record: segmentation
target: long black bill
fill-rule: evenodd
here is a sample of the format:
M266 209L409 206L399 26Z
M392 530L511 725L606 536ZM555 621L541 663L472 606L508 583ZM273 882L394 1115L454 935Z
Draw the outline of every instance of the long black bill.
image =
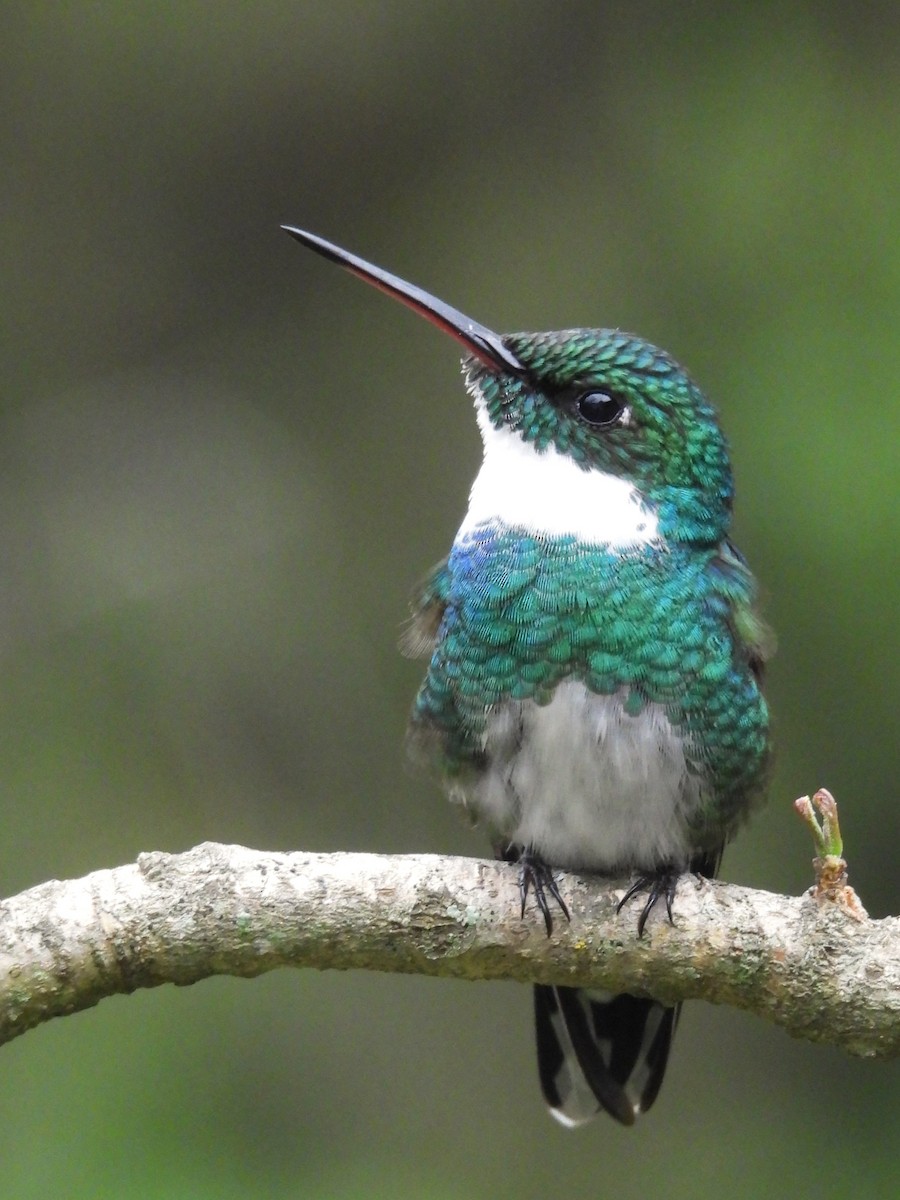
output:
M504 344L500 336L421 289L375 266L318 236L291 226L283 225L282 229L302 244L347 270L352 274L398 300L452 336L493 371L505 371L520 375L525 374L525 368Z

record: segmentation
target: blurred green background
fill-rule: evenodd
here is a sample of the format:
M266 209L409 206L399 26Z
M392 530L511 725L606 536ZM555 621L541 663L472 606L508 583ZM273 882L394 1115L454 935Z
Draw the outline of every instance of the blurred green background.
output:
M674 352L720 404L739 480L736 536L764 582L781 647L770 678L780 755L770 804L725 857L725 878L795 894L810 883L811 844L789 802L825 783L840 800L854 883L874 916L897 911L896 536L900 278L900 10L895 4L594 3L330 0L320 3L39 3L6 6L0 20L2 321L0 440L1 893L213 839L267 848L485 853L486 847L429 784L405 772L400 742L421 669L394 651L410 585L449 547L480 457L477 433L449 340L290 242L278 223L301 223L426 287L498 330L604 324L631 328ZM897 1196L898 1066L854 1061L728 1010L689 1005L659 1104L635 1131L605 1121L572 1135L549 1121L538 1099L526 989L391 977L283 972L248 983L225 979L137 994L39 1029L2 1050L0 1185L3 1197L521 1197Z

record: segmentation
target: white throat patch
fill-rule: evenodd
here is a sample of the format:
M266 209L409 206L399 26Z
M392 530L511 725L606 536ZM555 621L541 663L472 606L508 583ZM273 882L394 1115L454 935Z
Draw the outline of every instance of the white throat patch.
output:
M470 492L469 509L457 536L462 537L478 526L493 520L552 536L572 535L585 542L623 550L659 540L657 516L630 482L598 470L583 470L574 461L551 446L541 452L514 431L496 428L489 420L478 392L474 389L477 417L484 445L484 460Z

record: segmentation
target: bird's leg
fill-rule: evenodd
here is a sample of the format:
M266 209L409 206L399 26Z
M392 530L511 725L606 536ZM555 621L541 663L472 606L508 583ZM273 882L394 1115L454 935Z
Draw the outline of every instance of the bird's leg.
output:
M627 902L639 893L647 891L648 895L638 919L638 936L642 938L647 920L657 903L664 898L669 923L674 923L672 908L681 872L671 864L665 864L654 871L641 873L629 887L615 909L620 912Z
M566 919L571 920L568 908L560 892L550 867L535 851L513 844L497 847L497 856L505 861L517 863L519 867L519 886L521 905L520 915L524 919L529 891L533 892L536 903L542 915L548 937L552 934L553 919L548 900L548 896L556 902Z

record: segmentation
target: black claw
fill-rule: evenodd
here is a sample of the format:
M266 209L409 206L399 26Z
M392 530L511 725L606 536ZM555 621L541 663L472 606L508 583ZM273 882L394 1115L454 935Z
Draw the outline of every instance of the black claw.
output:
M524 919L529 891L533 891L535 901L544 921L547 935L551 936L553 927L553 918L547 898L548 894L556 903L567 920L571 920L569 911L550 868L540 857L531 852L512 847L508 847L504 857L518 862L520 870L519 875L519 885L521 904L520 917Z
M649 893L638 919L637 929L639 938L643 936L646 923L651 913L659 900L664 898L668 920L674 925L673 906L680 874L674 867L665 866L655 872L641 873L627 890L616 908L617 915L629 900L639 893L645 891Z

